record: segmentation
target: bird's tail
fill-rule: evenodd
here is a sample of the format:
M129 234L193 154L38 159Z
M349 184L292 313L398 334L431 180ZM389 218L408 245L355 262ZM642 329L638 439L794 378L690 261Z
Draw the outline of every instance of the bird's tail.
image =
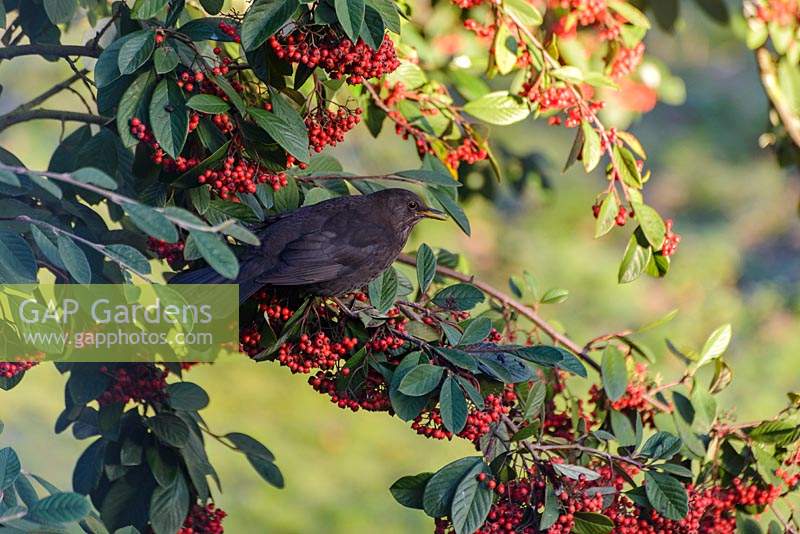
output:
M231 283L231 280L224 277L210 267L204 267L193 269L186 271L180 272L175 275L169 280L168 284L222 284Z
M228 284L236 282L222 276L210 267L203 267L177 273L169 280L168 284ZM248 281L239 284L239 302L242 303L259 290L262 286L260 282Z

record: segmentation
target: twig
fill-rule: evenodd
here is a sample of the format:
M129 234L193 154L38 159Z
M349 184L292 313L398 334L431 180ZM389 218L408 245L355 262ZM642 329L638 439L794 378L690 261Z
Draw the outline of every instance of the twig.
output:
M26 45L11 46L0 49L0 60L29 55L34 55L64 57L73 56L98 57L102 51L99 47L95 46L79 45L63 45L41 44L30 44Z
M787 133L791 138L795 145L800 146L800 118L791 108L782 95L779 85L772 56L768 49L761 47L755 51L756 58L763 87L772 105L780 118Z
M69 88L74 83L90 71L83 69L67 79L55 85L46 91L29 101L20 105L8 114L30 110L40 105L53 96L62 91ZM0 117L0 121L2 121L2 117Z
M521 303L512 297L488 284L475 279L469 276L444 266L437 266L438 273L449 278L463 282L472 284L501 303L504 307L511 308L534 323L537 327L548 335L554 341L560 344L574 353L594 369L599 372L600 367L580 345L565 335L561 333L531 308ZM416 259L406 254L401 254L397 259L402 263L416 266Z
M39 109L17 112L12 112L0 117L0 132L11 126L20 123L39 119L79 122L102 125L108 124L114 120L113 118L93 114L59 110Z
M35 171L23 167L8 165L0 163L0 170L6 170L18 174L34 174L47 177L97 194L119 205L124 209L125 205L133 204L146 206L137 201L125 196L94 185L77 180L69 173L59 173L48 171ZM147 206L164 216L168 220L175 225L184 229L192 231L198 231L212 233L219 233L232 226L237 223L235 219L229 219L219 224L212 226L195 224L187 222L180 217L176 217L171 215L163 209Z

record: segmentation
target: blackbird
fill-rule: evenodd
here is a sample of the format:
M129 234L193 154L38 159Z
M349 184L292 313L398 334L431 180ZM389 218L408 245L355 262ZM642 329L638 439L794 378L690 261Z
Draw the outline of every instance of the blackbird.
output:
M170 280L169 284L190 284L239 283L241 303L264 286L291 286L314 295L335 297L366 285L392 264L402 250L413 227L423 218L445 219L443 212L427 207L416 193L402 189L385 189L366 195L337 197L272 218L254 230L261 242L260 246L247 249L240 256L240 272L235 280L226 279L208 266L179 273Z

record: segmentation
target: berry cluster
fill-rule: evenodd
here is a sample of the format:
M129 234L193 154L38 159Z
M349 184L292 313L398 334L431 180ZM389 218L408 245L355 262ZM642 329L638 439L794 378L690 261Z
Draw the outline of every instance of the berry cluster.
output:
M259 311L266 315L271 323L282 323L291 318L295 311L288 306L282 304L279 298L265 291L261 291L255 297Z
M240 43L240 38L238 28L223 21L219 23L218 28L225 34L232 38L236 43Z
M646 374L647 366L642 363L637 363L627 385L625 393L618 399L613 402L607 399L602 388L595 384L589 390L590 400L595 406L595 417L599 412L610 408L617 411L628 411L635 412L641 415L643 424L652 424L656 412L654 408L648 401L646 396L651 385Z
M549 117L548 122L552 125L564 125L571 128L579 126L584 119L602 109L603 102L595 101L583 102L581 95L570 87L556 86L551 86L545 89L541 88L536 80L530 80L524 83L520 94L538 106L540 113L554 112L555 114ZM563 119L559 114L566 115Z
M268 43L278 58L294 63L300 63L311 69L319 67L326 71L332 79L345 79L350 84L360 84L372 78L378 78L397 69L399 62L396 55L393 42L386 36L378 49L374 50L360 39L354 44L350 39L340 36L329 26L321 29L308 31L304 29L295 31L285 37L271 36Z
M258 329L257 325L253 324L240 330L240 352L246 354L251 358L257 355L261 350L262 335Z
M800 4L795 0L765 0L756 6L756 17L761 20L768 23L773 22L780 26L788 26L797 22L800 18Z
M308 131L310 146L315 152L319 153L327 146L335 146L339 143L344 141L345 134L357 125L361 121L362 108L351 110L343 105L337 111L320 107L308 114L304 120Z
M176 159L169 157L159 144L144 122L139 117L133 117L130 122L130 133L140 141L149 145L152 151L151 155L151 159L155 164L163 166L164 170L168 172L172 172L183 173L196 166L200 163L199 159L193 157L187 158L180 156ZM199 116L193 123L195 127L199 124Z
M509 413L510 407L517 398L512 390L507 390L501 395L488 394L484 400L484 408L479 410L476 406L471 405L469 411L466 424L463 430L456 435L475 443L482 437L490 432L492 425L498 422L502 416ZM412 423L411 428L420 435L435 439L452 439L453 434L444 427L441 415L438 407L422 412Z
M223 200L233 200L237 193L251 194L256 192L258 184L268 184L276 191L287 184L288 180L285 173L275 173L264 170L238 153L226 157L220 170L207 169L197 179L199 184L208 184L215 193Z
M454 169L458 168L461 161L471 165L479 161L485 160L488 156L487 151L479 147L477 143L472 138L465 138L460 145L449 151L446 157L446 161L449 166Z
M665 222L666 227L665 240L661 252L663 256L668 257L674 255L681 240L681 236L673 232L673 223L672 219L667 219Z
M643 59L645 48L644 43L639 43L632 48L625 47L621 47L615 56L611 64L611 70L610 74L612 78L619 79L624 77L635 71Z
M148 237L148 247L159 259L166 260L170 267L174 270L178 270L185 265L184 251L185 247L185 242L181 241L174 243L170 243L152 237Z
M619 36L622 25L624 21L613 14L608 8L606 0L548 0L548 8L556 11L558 18L553 28L553 32L560 37L567 37L574 36L579 27L591 27L597 30L598 36L603 40L614 40Z
M0 377L5 378L12 378L20 374L25 372L39 363L39 361L33 360L28 361L0 362Z
M328 370L336 368L341 360L357 346L357 339L344 337L340 342L334 342L323 332L318 332L310 336L306 334L301 335L298 342L286 342L279 348L277 361L290 369L292 373L301 373L308 374L314 369Z
M369 411L380 411L387 412L391 411L391 404L388 392L388 386L383 376L375 370L370 367L366 372L363 384L360 384L357 391L347 390L339 391L337 384L339 375L345 378L351 375L352 371L348 368L341 369L338 375L328 371L318 371L315 376L309 378L309 383L314 390L329 396L332 403L343 409L349 409L355 412L361 409Z
M224 529L222 525L222 520L228 515L222 509L216 508L214 504L210 503L204 506L195 503L192 507L182 527L176 534L224 534Z
M168 371L160 368L153 364L142 364L123 365L111 370L105 366L101 367L100 371L107 374L112 378L112 382L106 390L98 397L98 401L101 406L110 404L121 403L125 404L131 401L146 404L161 402L166 398L167 377Z

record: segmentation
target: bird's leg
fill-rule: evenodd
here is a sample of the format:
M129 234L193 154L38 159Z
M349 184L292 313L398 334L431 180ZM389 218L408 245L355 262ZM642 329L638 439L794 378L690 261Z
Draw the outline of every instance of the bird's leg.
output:
M338 297L331 297L331 299L348 317L353 318L358 318L358 314L350 308L345 305Z

